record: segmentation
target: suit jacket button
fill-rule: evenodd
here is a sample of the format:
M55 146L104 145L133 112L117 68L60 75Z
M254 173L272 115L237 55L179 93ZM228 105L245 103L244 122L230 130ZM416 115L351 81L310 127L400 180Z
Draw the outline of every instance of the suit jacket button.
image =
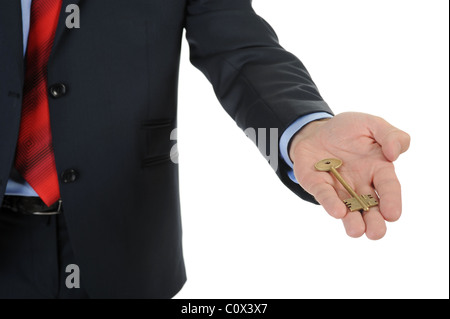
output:
M76 170L72 169L68 169L68 170L63 171L61 175L61 180L62 178L63 183L72 183L76 181L78 177L78 173Z
M67 92L67 88L65 84L61 83L56 83L58 84L51 85L49 88L49 92L52 97L56 99L61 97L65 95Z

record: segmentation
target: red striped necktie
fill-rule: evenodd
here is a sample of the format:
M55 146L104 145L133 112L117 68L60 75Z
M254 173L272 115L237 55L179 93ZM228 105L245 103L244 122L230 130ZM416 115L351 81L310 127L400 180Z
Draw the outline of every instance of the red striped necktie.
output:
M36 192L48 207L60 199L59 187L52 142L47 84L47 66L52 47L62 3L62 0L33 0L30 15L30 28L26 56L26 68L21 121L16 153L15 166L18 171Z

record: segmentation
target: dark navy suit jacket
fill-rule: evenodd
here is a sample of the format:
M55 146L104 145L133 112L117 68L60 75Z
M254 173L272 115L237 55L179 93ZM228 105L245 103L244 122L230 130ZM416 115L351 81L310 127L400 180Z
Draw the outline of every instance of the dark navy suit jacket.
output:
M177 84L182 33L185 28L193 64L201 70L210 81L221 104L241 129L254 128L275 128L282 132L299 117L314 112L331 112L301 62L281 47L272 28L252 10L251 0L63 0L63 7L48 68L48 87L58 88L58 84L65 84L67 91L49 102L53 140L57 170L61 177L60 188L73 249L81 271L83 286L92 298L169 298L176 294L186 280L182 249L177 165L171 161L169 154L174 142L170 140L170 133L177 125ZM24 67L20 0L1 0L0 5L0 203L13 165L21 113ZM304 199L314 202L313 198L287 177L288 167L280 157L276 173L287 187ZM68 29L65 24L66 17L65 8L70 4L78 4L81 14L81 29ZM207 120L198 113L198 125Z

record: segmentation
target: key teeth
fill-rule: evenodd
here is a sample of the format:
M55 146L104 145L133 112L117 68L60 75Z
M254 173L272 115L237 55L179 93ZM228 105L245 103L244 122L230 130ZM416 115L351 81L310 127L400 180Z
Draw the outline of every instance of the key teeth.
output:
M352 203L348 201L344 201L344 204L348 207L346 208L351 209L352 205Z
M366 200L367 204L369 204L370 207L377 206L379 204L377 200L372 196L374 195L369 194L367 195L360 196L365 200Z

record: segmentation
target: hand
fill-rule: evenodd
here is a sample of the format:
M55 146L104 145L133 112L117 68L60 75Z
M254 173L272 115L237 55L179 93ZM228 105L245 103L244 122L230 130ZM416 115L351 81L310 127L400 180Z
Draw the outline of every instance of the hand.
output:
M400 217L402 208L401 195L401 187L394 170L393 162L410 147L410 135L394 127L381 118L367 114L359 113L342 113L329 120L314 121L303 128L292 140L290 150L290 157L294 164L294 173L301 186L308 192L312 194L316 199L331 216L342 219L347 234L351 237L359 237L366 233L367 238L375 240L382 238L386 232L386 221L397 221ZM342 200L351 197L338 181L329 172L320 172L315 170L314 163L326 158L338 158L344 163L338 170L343 177L358 194L372 194L375 198L379 197L379 205L362 214L358 211L350 212Z

